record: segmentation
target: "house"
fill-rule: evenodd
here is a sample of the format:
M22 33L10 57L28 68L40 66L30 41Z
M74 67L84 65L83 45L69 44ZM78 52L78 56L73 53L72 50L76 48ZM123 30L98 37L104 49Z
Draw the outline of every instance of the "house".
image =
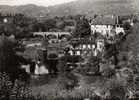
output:
M116 35L120 34L121 32L124 36L125 35L125 31L123 27L119 26L118 25L115 29Z
M74 40L75 46L73 44L73 46L69 51L70 55L79 55L83 57L87 56L91 54L95 56L99 56L97 55L101 53L102 54L105 49L105 43L104 36L100 35L101 36L97 37L98 38L94 40L87 38L89 39L82 39L82 38L75 41Z
M91 25L91 30L93 35L96 33L98 33L104 36L108 37L112 37L120 33L126 34L125 33L124 29L120 24L119 26L117 18L119 17L111 16L100 16L96 17L96 18L92 20Z
M98 56L98 55L103 53L105 49L105 37L103 35L99 34L95 40L95 44L96 44L95 48L93 50L93 54L94 56Z
M104 44L105 46L104 41L103 39L98 39L97 42L97 48L96 49L101 52L104 50Z
M88 54L94 50L96 46L95 43L93 40L89 40L89 39L78 39L78 41L76 41L77 43L76 46L74 46L69 50L70 55L81 55L82 56L82 55L86 55ZM74 42L75 42L75 41Z
M108 34L111 34L111 31L114 27L116 23L116 20L114 16L100 16L96 17L96 18L92 20L91 24L91 28L92 34L97 33L99 33L103 35L104 36Z

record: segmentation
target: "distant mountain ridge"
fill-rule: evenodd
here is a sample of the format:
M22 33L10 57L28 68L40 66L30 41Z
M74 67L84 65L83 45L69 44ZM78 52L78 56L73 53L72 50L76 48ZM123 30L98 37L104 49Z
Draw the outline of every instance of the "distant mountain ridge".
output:
M10 14L20 13L24 14L28 16L34 17L35 16L39 16L41 14L45 14L47 11L46 7L38 6L31 4L27 4L29 5L15 6L1 5L0 6L0 12L3 13L12 13Z
M139 0L78 0L76 1L64 4L57 5L48 7L37 6L32 4L19 6L12 6L4 5L0 5L0 12L5 13L22 13L28 16L34 17L43 16L48 16L46 15L55 16L61 16L72 15L81 14L85 14L89 16L91 16L95 14L114 14L118 15L125 14L130 14L136 12L138 12L139 10L138 3L139 5Z

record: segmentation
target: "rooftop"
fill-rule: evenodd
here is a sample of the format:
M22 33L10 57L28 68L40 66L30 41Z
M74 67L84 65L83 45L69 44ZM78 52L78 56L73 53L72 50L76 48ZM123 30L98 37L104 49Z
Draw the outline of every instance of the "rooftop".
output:
M100 16L96 17L96 18L92 20L91 24L96 25L115 25L116 24L116 20L114 19L117 19L113 16Z

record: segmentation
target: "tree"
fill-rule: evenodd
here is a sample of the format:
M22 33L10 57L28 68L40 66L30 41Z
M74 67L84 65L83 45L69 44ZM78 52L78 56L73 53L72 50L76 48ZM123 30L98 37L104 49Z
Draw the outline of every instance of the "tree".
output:
M128 51L133 51L134 53L138 53L139 51L138 45L139 41L138 42L139 34L138 35L139 31L138 28L139 30L139 23L136 23L133 28L132 27L131 33L126 36L126 40L122 43L122 47L124 47L123 50Z
M42 46L45 48L47 48L49 44L49 41L47 37L43 39L42 42Z
M98 74L99 72L100 67L99 69L100 58L96 57L92 55L91 54L87 61L86 68L88 74Z
M113 44L105 43L105 47L104 58L106 59L113 58L113 61L114 65L117 65L118 61L117 56L119 52L118 50L118 46L117 43Z
M88 20L84 18L81 18L77 20L75 30L73 35L76 37L81 37L81 38L85 37L90 36L91 32L91 30Z
M15 54L13 47L13 43L10 42L5 36L1 36L0 39L0 56L1 58L0 63L1 71L4 71L2 70L6 71L7 70L6 67L8 66L12 66L16 65L14 61L13 61L15 57L14 53Z
M110 97L116 97L120 99L118 100L125 100L127 89L126 85L125 85L124 81L115 79L111 79L106 83L105 87L107 92L108 90L110 93Z
M14 33L13 34L17 37L15 38L20 38L29 37L33 34L30 33L36 30L36 26L35 28L37 21L35 19L27 17L21 14L18 14L14 16L14 20L12 24L9 26L14 27L12 29L14 29ZM9 28L8 27L8 32L9 30L10 29L11 30L11 28Z
M2 25L4 24L0 25L0 34L3 34L4 32L4 25Z
M129 22L126 22L123 24L123 28L126 30L130 30L131 26Z
M29 97L29 92L30 92L26 84L25 83L18 80L15 81L15 83L12 83L10 80L9 76L5 73L0 73L0 100L20 100L22 98L26 99L25 98L25 97Z
M65 26L65 22L63 20L59 20L56 24L56 26L57 28L62 30L62 28L63 30Z
M46 31L50 31L50 29L56 28L56 23L55 19L47 19L47 21L46 19L44 23L45 29Z
M16 31L16 26L12 23L8 24L4 24L3 29L4 33L6 36L10 36L10 35L15 33Z
M16 50L15 52L16 46L15 42L16 44L16 42L10 40L5 36L1 36L0 39L0 59L1 57L0 62L0 72L4 73L5 72L8 74L12 81L13 81L18 78L19 78L20 75L23 76L27 73L24 73L24 71L20 70L19 65L20 65L19 56L16 55Z

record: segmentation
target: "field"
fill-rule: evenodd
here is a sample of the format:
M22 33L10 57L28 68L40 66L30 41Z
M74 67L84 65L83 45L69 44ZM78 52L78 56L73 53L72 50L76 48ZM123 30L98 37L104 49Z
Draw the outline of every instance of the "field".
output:
M35 95L42 95L51 97L56 98L61 97L66 98L70 97L75 98L89 98L95 96L96 94L102 96L106 96L111 86L110 85L111 79L105 77L99 76L89 76L83 75L79 73L75 72L70 73L73 74L74 77L72 81L72 79L67 78L64 74L62 75L58 75L57 77L53 77L49 75L45 76L42 76L38 79L32 79L31 82L31 86L32 94ZM76 81L76 83L74 83L74 87L72 87L73 80ZM117 92L117 96L123 94L118 93L118 90ZM116 79L115 75L114 77L113 75L113 80ZM69 87L69 88L67 87L68 85Z

